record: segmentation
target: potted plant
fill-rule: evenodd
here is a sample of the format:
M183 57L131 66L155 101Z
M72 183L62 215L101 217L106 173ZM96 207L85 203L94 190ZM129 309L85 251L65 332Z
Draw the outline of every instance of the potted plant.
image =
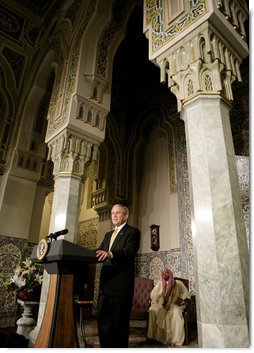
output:
M15 269L13 274L7 282L5 282L5 286L8 291L15 291L18 299L25 300L35 301L39 300L40 296L41 287L43 276L43 265L36 263L32 263L31 258L27 256L26 260L21 262Z

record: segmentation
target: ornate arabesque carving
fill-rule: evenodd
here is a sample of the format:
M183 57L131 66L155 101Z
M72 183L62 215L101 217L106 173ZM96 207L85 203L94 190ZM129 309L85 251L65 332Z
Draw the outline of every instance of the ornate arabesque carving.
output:
M48 115L47 138L51 136L63 123L62 122L61 116L57 118L56 119L57 113L57 108L59 103L59 99L61 96L60 92L61 82L61 78L64 68L64 55L61 46L60 42L56 39L51 45L50 49L52 48L54 51L54 60L57 65L57 71L55 76L55 80L52 92L51 97L48 113Z
M69 117L69 112L76 81L77 77L78 63L80 55L80 51L83 34L85 30L94 11L96 3L92 0L87 4L86 10L81 27L73 47L72 53L69 59L64 62L64 57L61 51L57 50L59 46L58 42L52 44L55 50L58 54L57 70L56 81L54 86L49 110L48 117L49 123L48 121L47 140L57 131L68 121ZM68 73L66 82L62 77L63 72ZM65 92L63 96L61 92Z
M7 169L14 151L12 147L12 131L16 123L15 118L15 112L13 102L10 97L6 84L7 82L3 71L0 67L0 78L2 86L2 89L0 89L0 117L1 115L0 124L0 175L3 175ZM6 108L7 106L7 102L10 104L8 106L9 110L8 112Z
M79 223L78 238L78 244L89 249L95 249L97 244L97 233L98 221L98 217L91 219Z
M144 31L149 33L150 49L150 53L152 56L162 48L167 46L184 32L185 32L203 18L208 18L213 11L217 17L224 18L232 28L232 30L238 33L244 41L246 38L244 23L248 16L245 1L237 0L194 0L186 1L180 0L176 1L164 0L145 0L145 12Z
M172 2L168 0L161 1L155 0L145 0L144 30L149 38L150 57L157 62L161 69L161 81L167 81L169 89L176 95L178 102L178 110L179 112L183 101L191 98L200 92L210 94L220 94L228 100L233 100L232 87L232 82L237 79L241 82L241 77L239 68L243 57L248 53L244 23L248 17L248 11L245 3L238 0L220 1L205 0Z
M230 101L233 100L232 85L233 81L237 80L241 81L240 67L241 59L233 49L229 47L217 31L206 21L194 31L187 35L183 40L179 42L159 56L156 60L160 66L161 72L161 81L167 81L169 89L177 96L178 106L178 111L181 111L182 102L191 98L196 94L201 93L215 94L220 94Z
M49 148L48 159L51 159L54 163L54 167L53 174L55 175L59 173L70 173L82 177L84 173L85 164L91 160L96 160L97 157L98 143L85 138L85 137L77 134L71 130L65 129L63 132L49 142L48 146Z
M115 0L112 9L112 20L107 27L104 32L99 43L98 47L96 63L96 73L103 78L107 78L107 68L109 55L109 51L110 45L114 38L116 33L118 32L122 25L123 17L126 11L127 1L121 0Z
M206 0L201 0L191 1L185 2L189 5L185 12L181 1L178 1L178 5L167 0L168 14L166 12L165 5L164 5L166 1L163 2L159 0L146 0L145 2L146 8L145 6L146 16L145 27L151 26L150 36L149 40L151 41L151 52L154 53L182 32L208 12L208 5Z

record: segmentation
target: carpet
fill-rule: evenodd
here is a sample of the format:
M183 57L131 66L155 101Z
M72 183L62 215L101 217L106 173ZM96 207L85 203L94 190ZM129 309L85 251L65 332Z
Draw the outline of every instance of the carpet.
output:
M189 345L177 346L167 346L155 341L147 340L146 335L146 330L144 325L141 321L140 323L130 321L129 347L130 348L166 348L168 347L173 348L198 348L198 344L196 340L192 341ZM80 344L81 347L92 348L100 348L99 342L97 326L96 319L92 318L85 321L85 334L86 338L85 343L80 334L79 336Z

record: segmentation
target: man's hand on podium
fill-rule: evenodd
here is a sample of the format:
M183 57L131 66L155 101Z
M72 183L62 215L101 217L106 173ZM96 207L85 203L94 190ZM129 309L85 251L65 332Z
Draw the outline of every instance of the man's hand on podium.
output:
M97 250L96 253L96 257L97 257L99 261L104 261L108 259L110 259L114 256L113 255L111 251Z

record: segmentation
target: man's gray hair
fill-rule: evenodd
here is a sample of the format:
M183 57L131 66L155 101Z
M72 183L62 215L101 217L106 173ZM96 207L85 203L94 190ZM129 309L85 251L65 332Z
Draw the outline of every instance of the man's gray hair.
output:
M129 215L129 209L125 206L121 204L114 204L112 208L113 210L113 207L117 206L122 208L123 209L125 214L127 214L128 217Z

